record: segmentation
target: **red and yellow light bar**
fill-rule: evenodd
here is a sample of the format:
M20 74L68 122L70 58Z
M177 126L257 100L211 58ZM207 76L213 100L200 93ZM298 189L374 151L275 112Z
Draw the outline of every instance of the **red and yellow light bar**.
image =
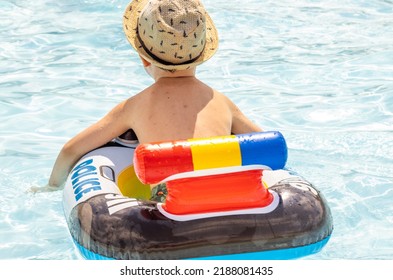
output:
M258 165L264 165L274 169L280 169L284 167L287 159L287 148L285 140L280 132L261 132L255 133L207 138L142 144L137 147L134 157L134 168L139 179L146 184L155 184L160 182L172 175L180 173L207 169L237 166Z

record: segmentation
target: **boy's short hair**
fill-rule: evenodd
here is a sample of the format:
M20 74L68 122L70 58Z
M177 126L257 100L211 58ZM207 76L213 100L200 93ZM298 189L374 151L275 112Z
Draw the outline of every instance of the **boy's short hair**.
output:
M128 40L142 57L157 67L167 70L183 70L200 64L212 57L217 49L218 45L218 34L212 20L199 0L133 0L126 8L123 19L123 27Z

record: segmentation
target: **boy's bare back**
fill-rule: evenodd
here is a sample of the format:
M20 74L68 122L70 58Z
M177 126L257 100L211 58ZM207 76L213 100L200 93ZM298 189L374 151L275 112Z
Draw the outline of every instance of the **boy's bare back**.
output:
M233 115L238 113L240 116L240 111L223 95L200 81L193 76L185 76L187 77L169 78L161 78L154 84L139 94L131 98L127 102L127 110L130 114L128 119L132 121L129 125L135 132L140 142L147 142L207 137L223 135L227 135L241 131L232 131ZM249 131L252 127L244 127L244 132ZM255 130L255 124L253 128Z

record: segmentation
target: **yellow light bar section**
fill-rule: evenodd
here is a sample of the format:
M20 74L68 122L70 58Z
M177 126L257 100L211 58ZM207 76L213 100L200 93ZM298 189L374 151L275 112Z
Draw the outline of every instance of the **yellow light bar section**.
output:
M217 168L233 166L242 166L242 159L241 154L240 145L236 136L232 134L231 136L217 137L198 139L189 139L188 142L190 143L194 170L199 170L213 168Z

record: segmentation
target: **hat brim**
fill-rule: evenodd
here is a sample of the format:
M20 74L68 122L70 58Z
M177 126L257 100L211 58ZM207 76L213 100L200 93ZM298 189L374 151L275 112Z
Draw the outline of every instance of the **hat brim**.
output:
M123 28L126 36L129 42L138 53L145 59L154 65L161 68L169 70L184 70L198 65L206 61L212 57L216 51L218 47L218 34L213 22L209 15L207 13L205 14L206 20L206 40L205 47L201 55L194 61L190 63L180 64L163 64L158 62L147 53L142 46L139 40L137 35L138 25L138 20L141 13L143 9L149 0L134 0L129 3L124 13L123 20Z

